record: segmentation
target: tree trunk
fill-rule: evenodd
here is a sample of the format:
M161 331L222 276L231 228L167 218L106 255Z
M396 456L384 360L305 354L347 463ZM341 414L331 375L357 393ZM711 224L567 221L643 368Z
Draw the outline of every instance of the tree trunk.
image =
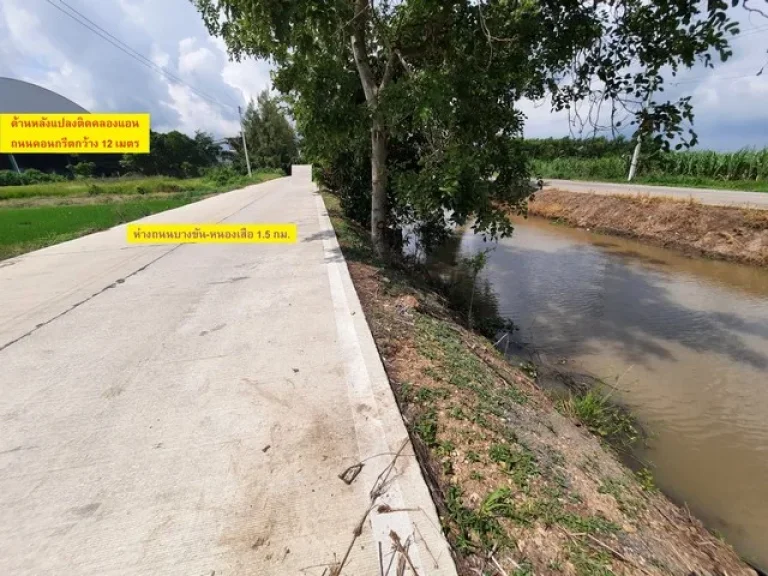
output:
M371 226L371 237L374 248L380 257L386 258L389 248L387 224L387 169L386 165L388 150L386 134L381 129L378 122L374 121L372 129L372 154L371 158L372 172Z
M380 91L386 87L394 72L395 54L391 54L379 85L370 64L366 36L366 30L372 9L367 0L354 0L355 12L353 30L351 37L351 47L371 117L372 154L371 158L372 174L371 233L372 242L375 250L380 257L387 258L389 249L387 222L387 170L386 166L388 149L386 130L378 116L378 96Z

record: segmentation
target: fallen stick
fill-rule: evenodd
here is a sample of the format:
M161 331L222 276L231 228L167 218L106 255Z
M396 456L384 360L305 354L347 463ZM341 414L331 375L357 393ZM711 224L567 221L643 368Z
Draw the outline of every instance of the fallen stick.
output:
M409 555L407 549L403 545L398 534L393 531L390 531L390 537L392 540L395 548L405 559L413 572L414 576L418 576L418 572L415 567Z
M348 560L355 543L361 534L365 523L375 505L376 500L384 493L384 489L390 475L396 464L397 460L408 443L407 437L400 448L395 454L392 460L384 470L379 474L369 495L370 499L369 505L363 514L361 519L353 531L353 536L342 560L331 572L331 576L341 576L342 571Z

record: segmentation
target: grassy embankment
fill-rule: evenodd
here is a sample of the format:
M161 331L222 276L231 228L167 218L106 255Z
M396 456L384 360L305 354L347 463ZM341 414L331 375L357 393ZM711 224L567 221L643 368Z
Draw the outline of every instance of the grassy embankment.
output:
M635 182L645 184L700 188L726 189L763 192L768 192L768 148L761 150L743 150L731 153L720 153L712 151L697 151L661 153L645 160L641 165ZM602 181L626 183L630 157L606 156L592 158L566 157L534 161L534 174L544 178Z
M454 550L460 575L625 575L753 574L725 544L707 532L701 524L657 492L645 473L638 477L622 465L605 441L629 442L636 435L631 420L596 391L575 392L568 398L554 399L535 384L535 369L522 370L509 364L487 339L461 325L465 311L455 312L444 296L426 287L422 272L417 268L379 263L374 256L365 230L343 217L336 196L323 195L356 288L441 517L442 525Z
M208 196L238 188L248 184L262 182L282 175L274 172L262 172L254 175L253 179L238 178L221 181L203 178L177 179L162 177L131 179L94 179L0 187L0 260L101 230L155 213L167 210L200 200Z

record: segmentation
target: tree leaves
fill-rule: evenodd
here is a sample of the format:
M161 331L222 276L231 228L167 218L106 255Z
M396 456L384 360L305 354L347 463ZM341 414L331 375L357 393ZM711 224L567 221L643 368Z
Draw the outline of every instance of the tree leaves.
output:
M551 97L554 110L568 110L578 118L585 103L589 111L581 121L596 126L610 116L609 127L628 123L668 147L669 139L691 146L697 139L682 128L694 118L689 99L664 100L660 95L667 75L697 64L708 66L731 55L727 38L739 29L727 15L728 4L722 0L709 0L706 4L679 0L618 0L586 2L579 0L382 0L375 3L359 0L194 0L210 32L223 38L234 58L250 55L270 58L275 65L274 84L290 101L307 157L324 167L329 178L358 200L349 203L358 209L369 196L371 129L387 141L388 156L390 223L402 226L415 221L442 220L445 214L458 223L475 214L477 230L493 235L510 232L506 210L522 209L530 190L528 156L520 143L525 119L517 106L521 98ZM357 65L349 37L357 38ZM645 106L652 93L659 102Z

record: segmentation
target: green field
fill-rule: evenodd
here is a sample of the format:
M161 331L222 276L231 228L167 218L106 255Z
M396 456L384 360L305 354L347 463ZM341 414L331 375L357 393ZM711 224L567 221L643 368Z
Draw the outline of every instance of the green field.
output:
M0 187L0 212L0 260L91 233L200 200L207 196L282 176L276 173L259 173L252 179L238 179L224 183L218 183L203 179L176 180L167 178L153 178L105 181L99 180L50 183L25 186ZM42 205L18 207L11 204L9 199L37 199ZM78 198L88 199L89 203L74 203Z
M657 152L642 160L635 181L639 183L672 186L768 192L768 148L760 150L742 150L730 153L706 151ZM614 182L626 182L629 165L629 154L621 156L607 155L596 157L582 157L570 156L534 159L533 166L535 175L544 178L549 178Z
M202 192L214 192L222 187L212 181L203 178L177 179L165 177L152 177L133 179L99 179L77 180L21 186L10 186L0 187L0 200L29 198L76 197L111 195L138 195L159 193Z

